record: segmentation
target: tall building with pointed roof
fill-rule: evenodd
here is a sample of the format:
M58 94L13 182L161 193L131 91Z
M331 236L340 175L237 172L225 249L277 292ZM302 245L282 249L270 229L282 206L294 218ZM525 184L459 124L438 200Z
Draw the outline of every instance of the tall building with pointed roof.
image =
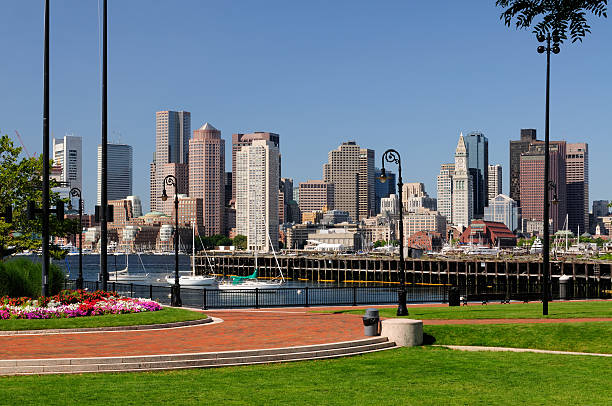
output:
M472 177L469 170L468 162L469 154L464 139L463 134L460 134L455 155L455 163L453 180L452 203L452 223L458 226L460 225L468 227L474 216L474 205Z
M204 227L204 235L209 236L225 233L223 224L225 200L225 142L221 137L221 132L209 123L206 123L198 129L193 131L193 136L189 141L189 182L189 197L203 200L202 223Z

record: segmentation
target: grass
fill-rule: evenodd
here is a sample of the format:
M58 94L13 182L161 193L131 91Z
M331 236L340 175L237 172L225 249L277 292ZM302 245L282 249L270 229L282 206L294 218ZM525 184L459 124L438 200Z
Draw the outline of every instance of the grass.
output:
M510 304L490 304L486 305L472 304L468 306L450 307L408 307L409 313L409 318L422 320L431 319L499 319L544 318L556 319L561 318L612 318L612 301L591 301L589 302L549 302L549 316L542 316L542 304L537 302L521 304L516 303ZM381 317L396 317L396 308L384 308L379 310ZM364 309L333 311L337 313L364 314Z
M49 375L0 378L0 403L9 404L86 405L99 403L130 405L144 404L303 405L352 405L365 404L388 405L480 405L501 404L608 405L612 395L612 360L606 358L514 353L471 353L428 347L422 348L404 348L342 359L256 366L162 372L119 374Z
M207 317L204 313L178 308L164 307L163 310L152 312L132 313L128 314L108 315L74 318L48 319L14 319L0 320L0 331L15 330L65 329L74 328L83 328L136 325L145 325L167 323L202 319Z
M605 353L612 353L612 346L609 341L609 337L612 337L612 322L592 322L588 323L531 324L440 325L424 325L424 331L426 343L456 345L492 346L580 352Z

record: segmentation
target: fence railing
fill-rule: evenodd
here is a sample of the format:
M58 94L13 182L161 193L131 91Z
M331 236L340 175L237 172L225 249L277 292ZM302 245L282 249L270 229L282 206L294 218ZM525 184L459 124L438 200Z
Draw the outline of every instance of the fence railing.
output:
M397 287L371 287L359 286L337 287L292 287L272 289L258 289L222 290L214 288L194 288L181 286L180 293L183 306L204 309L237 308L299 307L320 306L347 306L389 304L398 303ZM469 300L509 300L538 301L541 297L541 286L537 282L527 284L468 284L459 286L460 295ZM550 300L567 299L612 298L612 289L609 281L569 281L562 290L558 280L552 280L549 296ZM108 289L128 297L148 298L169 305L171 296L171 286L149 285L130 283L108 282ZM448 303L449 286L441 285L419 285L407 284L407 304L426 303ZM92 291L101 289L102 283L95 281L84 281L84 288ZM65 288L76 289L76 280L67 280Z
M386 304L395 304L398 299L398 287L363 287L359 286L343 287L292 287L272 289L252 289L222 290L214 288L190 288L181 286L180 293L183 306L202 309L225 308L303 307L318 306L348 306ZM128 297L148 298L169 305L171 297L171 286L147 285L127 283L108 282L108 289ZM444 303L448 301L448 286L429 286L407 285L407 303ZM94 281L84 281L84 288L91 291L101 289L102 283ZM76 281L69 279L64 287L72 289L76 288Z

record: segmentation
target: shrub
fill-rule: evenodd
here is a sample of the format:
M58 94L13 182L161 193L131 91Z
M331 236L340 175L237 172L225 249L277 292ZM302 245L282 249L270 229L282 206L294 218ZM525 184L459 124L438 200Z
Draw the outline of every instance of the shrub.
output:
M42 265L23 258L19 258L3 262L0 262L0 296L20 297L24 297L36 298L41 295L41 281ZM49 271L49 294L53 295L58 293L63 289L65 278L63 271L57 265L51 264Z

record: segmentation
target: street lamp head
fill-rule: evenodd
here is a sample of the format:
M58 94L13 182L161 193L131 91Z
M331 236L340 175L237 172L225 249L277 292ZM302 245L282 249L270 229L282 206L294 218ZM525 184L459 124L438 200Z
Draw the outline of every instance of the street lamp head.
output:
M558 45L554 45L556 46L553 46L552 51L554 54L558 54L560 51L560 47Z
M546 38L545 37L543 34L538 34L537 37L536 37L539 42L544 42Z
M168 198L168 196L165 188L164 188L162 193L161 200L165 202Z
M541 54L541 53L545 52L545 47L543 46L538 46L537 51L537 52Z
M381 183L385 183L386 182L388 178L386 174L386 173L384 166L381 170L381 175L380 173L379 179Z

